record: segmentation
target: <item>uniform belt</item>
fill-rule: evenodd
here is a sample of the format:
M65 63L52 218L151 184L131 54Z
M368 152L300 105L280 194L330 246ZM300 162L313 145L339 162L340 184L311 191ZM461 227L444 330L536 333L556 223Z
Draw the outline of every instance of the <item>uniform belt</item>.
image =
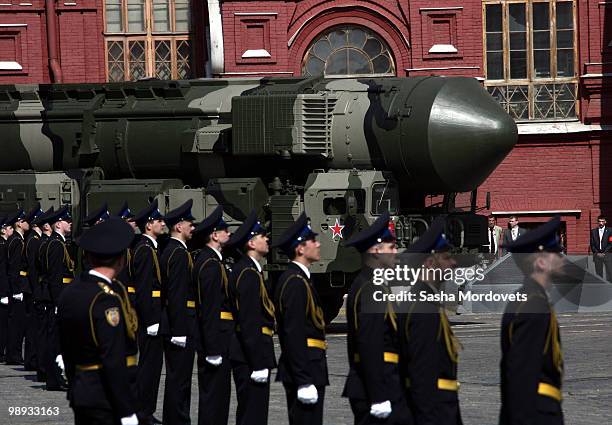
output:
M559 389L552 385L546 383L540 382L538 386L538 394L550 397L560 402L562 399L562 395L560 389Z
M76 365L76 370L79 371L93 371L102 369L103 365L101 364L92 364L88 365ZM127 356L126 359L126 364L128 367L135 366L138 364L137 358L134 354L133 356Z
M220 318L223 320L234 320L234 318L232 312L222 311L220 313Z
M316 339L312 338L307 338L307 346L309 347L318 348L324 350L326 350L327 346L327 344L325 340Z
M66 278L66 277L62 279L62 283L66 283L64 284L71 283L73 280L73 278Z
M453 391L458 391L460 387L460 383L456 380L451 380L447 379L439 378L437 382L437 385L438 389L442 390Z
M155 291L152 291L152 297L155 298L160 298L161 296L161 291L157 290L153 290ZM129 286L127 287L128 293L136 293L136 288L134 287Z
M274 330L273 329L269 327L263 326L261 329L262 334L264 334L269 336L273 336L274 332ZM240 327L241 326L237 325L235 330L238 332L240 332Z
M389 352L384 352L384 362L397 364L399 361L399 356L397 353ZM361 362L360 361L360 357L358 353L354 355L354 361L357 363Z
M20 271L19 274L21 276L27 277L28 276L28 272L26 271Z
M187 303L186 301L187 308L195 308L195 301L191 300L187 300Z
M440 378L437 382L437 388L441 390L454 391L458 391L460 387L460 383L456 380L452 380ZM406 388L410 388L411 384L410 382L410 378L406 378L405 380L405 384Z

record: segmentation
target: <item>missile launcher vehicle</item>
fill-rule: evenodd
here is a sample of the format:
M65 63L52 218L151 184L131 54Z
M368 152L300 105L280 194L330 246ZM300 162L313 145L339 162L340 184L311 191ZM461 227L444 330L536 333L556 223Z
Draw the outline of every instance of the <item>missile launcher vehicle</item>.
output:
M448 233L458 250L473 251L488 243L485 217L476 213L475 203L461 211L454 202L456 194L475 191L515 145L517 138L516 124L474 78L417 77L411 78L297 78L161 80L98 84L0 85L0 214L40 202L44 208L69 204L73 211L75 235L82 231L82 219L107 200L111 210L118 209L125 200L135 212L157 197L163 213L193 198L193 213L199 221L222 203L229 224L238 226L253 207L270 228L272 241L304 210L310 216L312 228L320 234L322 259L312 267L328 320L335 316L360 261L354 248L344 248L344 241L386 211L390 212L400 249L422 234L435 216L447 216ZM273 276L286 268L287 259L280 252L272 251L265 269ZM438 194L444 201L427 207L426 198Z

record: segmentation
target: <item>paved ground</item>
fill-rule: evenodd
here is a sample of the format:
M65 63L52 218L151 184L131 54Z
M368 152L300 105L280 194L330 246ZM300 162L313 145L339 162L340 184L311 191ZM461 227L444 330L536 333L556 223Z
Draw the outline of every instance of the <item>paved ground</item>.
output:
M604 314L573 314L560 316L561 332L565 350L566 374L564 392L564 408L567 425L602 425L612 423L612 313ZM460 395L461 406L465 425L496 425L499 406L498 368L499 358L499 315L465 315L451 318L455 329L464 346L460 367L460 380L462 384ZM72 422L72 413L65 399L65 393L45 392L40 384L32 381L33 374L18 367L0 365L0 425L40 424L67 424ZM331 425L350 424L352 419L347 401L340 397L347 369L345 347L345 334L329 335L330 347L328 353L331 386L327 391L325 410L325 423ZM270 424L283 424L287 422L286 418L284 396L280 384L273 384L270 411ZM10 416L8 412L11 406L51 408L51 416ZM195 424L197 415L197 379L194 374L192 401L192 416ZM162 401L160 396L159 405L161 410Z

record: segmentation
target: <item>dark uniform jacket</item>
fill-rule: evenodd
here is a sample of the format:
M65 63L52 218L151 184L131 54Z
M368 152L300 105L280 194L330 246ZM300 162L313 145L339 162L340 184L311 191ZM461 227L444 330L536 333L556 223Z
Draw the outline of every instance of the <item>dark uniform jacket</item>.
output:
M140 322L141 329L145 329L152 325L161 323L161 272L158 252L152 240L146 236L141 236L133 246L130 264L130 274L135 293L134 303Z
M37 262L38 254L42 240L41 237L36 231L32 230L25 239L25 253L27 268L26 268L29 285L34 300L37 301L41 300L41 292L39 282L39 276L37 266Z
M7 239L7 254L8 256L7 271L9 282L10 291L13 296L20 293L31 293L27 276L27 261L25 253L25 242L23 236L15 230L13 234Z
M127 289L130 303L134 308L136 300L136 290L134 285L133 276L131 273L131 266L133 253L133 249L136 243L142 236L136 236L132 244L126 251L126 265L119 273L116 279L124 285Z
M214 250L206 245L198 254L193 271L193 281L196 286L198 305L198 327L200 334L201 347L205 356L213 356L218 355L227 356L235 325L229 297L228 278L225 267Z
M323 386L329 384L325 348L325 325L320 302L316 291L302 269L297 264L290 262L286 271L280 277L275 287L275 303L279 337L282 351L278 366L277 381L281 381L286 385L302 386L307 385Z
M44 270L42 278L43 291L48 291L51 300L56 306L58 301L59 296L67 283L71 283L74 277L74 262L69 253L64 240L57 232L53 232L45 243L41 246L42 270Z
M40 296L38 300L39 301L47 303L51 303L51 296L48 287L46 283L46 261L47 243L51 240L51 236L44 233L41 236L41 240L36 257L36 266L38 277L38 290L34 293L38 292Z
M270 296L262 273L258 271L253 259L246 255L233 266L230 276L230 291L234 304L236 323L239 330L236 334L238 344L232 345L231 357L235 360L248 363L250 370L257 370L268 369L276 367L276 360L274 351L273 334L275 323L275 308Z
M527 295L527 300L509 303L502 319L502 338L501 385L502 406L500 418L500 425L534 425L563 424L563 419L560 400L560 392L562 383L563 363L558 325L555 313L550 307L546 293L540 285L528 278L519 292Z
M127 300L127 295L115 281L111 285L104 279L85 273L63 291L59 299L58 314L61 350L69 384L68 398L72 407L84 407L113 410L118 418L129 416L137 411L135 391L136 358L134 349L136 342L137 319Z
M459 342L453 334L447 317L442 306L436 302L416 301L402 319L400 339L401 349L401 368L409 406L414 416L415 425L461 425L462 421L459 408L457 385L458 352L460 348ZM418 301L421 292L432 296L436 292L428 285L422 282L417 282L411 291L415 293Z
M0 237L0 298L9 297L10 293L9 282L7 272L7 241L2 237Z
M383 311L381 304L373 305L373 292L382 288L372 286L372 268L364 268L353 282L349 290L347 302L348 336L347 346L350 369L344 389L343 396L354 399L367 400L370 404L379 403L387 400L394 401L404 397L399 370L399 340L397 315L389 303Z
M193 338L197 336L196 309L196 295L192 281L192 275L193 263L191 255L181 242L171 238L168 242L163 251L160 261L162 277L162 302L163 310L161 328L161 335L172 336L185 336ZM188 339L188 344L195 341Z

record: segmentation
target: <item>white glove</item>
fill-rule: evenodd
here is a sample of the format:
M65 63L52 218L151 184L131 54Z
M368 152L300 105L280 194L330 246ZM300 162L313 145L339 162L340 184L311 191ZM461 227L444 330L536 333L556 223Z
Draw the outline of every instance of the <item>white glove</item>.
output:
M257 383L265 383L268 381L269 373L269 369L265 369L253 371L251 375L250 376L251 380L252 380Z
M371 405L370 414L371 415L379 419L384 419L388 418L392 411L391 402L388 400L380 403L376 403Z
M150 336L157 336L159 328L159 323L158 323L151 325L146 328L147 334Z
M60 354L59 356L58 354L55 360L55 361L58 366L62 371L62 373L65 369L62 355Z
M299 387L298 386L297 397L300 402L304 404L316 404L318 400L318 392L315 386L311 384L312 385L303 385Z
M17 293L19 294L12 295L12 298L17 300L19 301L23 301L23 293Z
M222 360L222 356L218 355L214 355L216 356L206 356L205 359L208 363L214 366L218 366L222 364L223 358Z
M130 416L121 418L121 425L138 425L139 423L138 419L135 413Z
M176 337L171 337L170 343L174 344L183 348L186 347L187 337L185 336L180 336Z
M4 298L0 298L0 303L6 305L8 305L9 301L9 298L7 297L2 297Z

